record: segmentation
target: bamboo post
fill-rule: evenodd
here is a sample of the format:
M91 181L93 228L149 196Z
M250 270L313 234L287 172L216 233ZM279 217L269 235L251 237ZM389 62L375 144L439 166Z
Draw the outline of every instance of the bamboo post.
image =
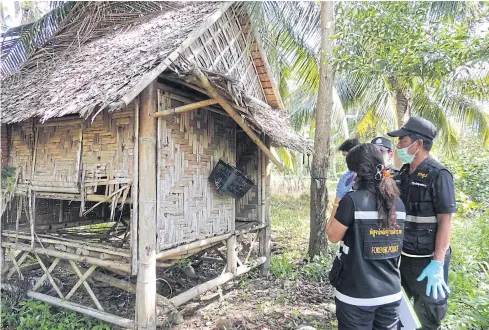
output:
M227 239L227 272L232 273L230 274L236 275L237 268L237 264L236 243L236 237L237 236L233 235L231 237Z
M167 258L174 255L179 255L184 254L192 250L201 248L206 247L214 243L219 243L217 242L223 241L232 236L228 233L213 237L199 240L194 242L179 246L159 252L156 256L157 259L162 259Z
M127 319L114 315L101 311L96 310L91 308L74 303L64 301L58 298L52 297L45 294L40 293L32 291L27 291L27 296L30 298L36 299L49 304L87 315L101 320L107 322L118 325L123 328L127 328L134 329L134 321Z
M265 227L260 230L258 234L259 240L259 255L266 258L266 260L260 267L260 272L262 276L267 276L269 272L270 268L271 241L270 210L270 182L271 178L270 173L270 163L266 154L262 152L260 153L261 185L261 192L260 201L261 207L259 208L261 213L260 216ZM265 141L266 145L270 145L270 139L265 136Z
M156 149L157 123L152 116L157 112L157 92L156 81L153 82L141 92L139 123L140 128L139 135L139 172L136 174L139 175L139 202L138 211L139 209L138 268L136 302L136 321L138 330L156 330L156 208L157 204L156 197L156 187L157 175L156 171L157 155Z
M189 104L171 109L161 111L154 114L153 113L153 117L157 118L186 112L218 103L218 101L213 99L208 99L210 100L205 100L194 103Z
M132 210L132 214L130 228L130 240L131 262L131 273L133 276L137 275L138 267L137 263L138 259L138 209L139 193L138 189L139 185L139 118L139 95L136 99L135 106L134 133L136 142L134 148L134 161L133 184L131 190L131 194L133 199Z
M244 119L236 112L228 101L218 93L218 92L211 84L207 78L200 69L194 67L193 73L199 80L212 97L213 99L217 100L222 107L228 114L247 134L252 140L268 157L277 167L279 170L283 171L284 169L282 165L274 156L269 149L260 139L256 134L248 125Z
M64 205L63 200L60 200L59 217L59 223L63 223L64 219Z

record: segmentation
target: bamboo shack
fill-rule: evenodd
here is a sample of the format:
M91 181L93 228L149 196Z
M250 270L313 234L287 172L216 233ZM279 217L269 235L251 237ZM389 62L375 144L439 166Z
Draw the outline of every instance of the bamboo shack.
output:
M125 328L154 329L158 322L157 312L176 313L178 306L258 266L267 275L270 255L270 167L282 166L270 151L270 146L281 146L310 153L310 144L292 130L276 87L266 58L243 4L229 2L68 2L37 22L13 30L3 36L1 66L1 140L2 164L14 173L2 195L1 254L3 284L26 275L36 267L42 275L26 290L28 297L92 316ZM220 275L177 295L162 295L157 290L157 272L172 267L180 259L191 256L203 257L208 250L218 253L222 267ZM100 282L135 296L130 318L107 308L107 300L95 289ZM55 279L57 271L71 272L77 280L61 285ZM242 236L251 237L250 250L237 249ZM46 282L54 289L47 293L41 291ZM43 31L32 40L33 30ZM83 294L86 299L73 299Z

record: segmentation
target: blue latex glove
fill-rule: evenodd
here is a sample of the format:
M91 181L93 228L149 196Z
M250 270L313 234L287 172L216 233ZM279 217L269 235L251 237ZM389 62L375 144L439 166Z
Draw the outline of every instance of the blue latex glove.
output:
M417 279L417 281L421 281L427 278L426 296L432 295L434 299L438 299L438 291L442 299L446 297L445 292L450 293L449 288L445 282L444 277L444 268L443 270L444 262L439 261L431 260L430 264L427 266L425 268Z
M354 180L356 176L356 173L352 171L348 171L342 175L337 185L336 194L336 196L342 198L350 191L354 184Z

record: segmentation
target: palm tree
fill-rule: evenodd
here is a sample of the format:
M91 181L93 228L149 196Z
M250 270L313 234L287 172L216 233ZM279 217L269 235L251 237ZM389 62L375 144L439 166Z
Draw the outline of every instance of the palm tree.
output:
M327 244L325 237L325 223L328 200L327 177L329 166L329 152L331 128L331 117L333 106L332 93L333 95L334 70L329 59L333 51L333 44L331 37L334 32L334 2L329 2L325 1L321 3L320 15L321 23L321 43L319 61L320 72L317 102L316 104L315 119L316 126L314 136L315 152L312 159L311 176L311 192L310 205L311 209L310 234L308 255L312 258L325 251Z
M337 10L338 24L336 39L335 63L338 70L335 82L335 90L341 103L335 107L335 116L332 128L341 134L347 128L356 135L363 136L378 134L401 125L405 116L414 115L422 116L434 122L440 132L442 146L454 147L458 140L458 132L463 124L479 135L485 145L489 145L489 117L481 102L489 98L489 77L487 39L484 48L483 38L474 38L463 31L472 33L478 21L474 18L482 17L489 6L483 3L463 2L401 3L390 2L364 3L341 3ZM255 6L255 20L268 23L263 25L261 33L269 50L273 66L281 79L281 87L283 79L295 79L297 85L289 103L298 126L313 123L315 95L318 89L319 74L317 57L320 37L319 22L319 7L316 3L264 2L259 6ZM375 24L385 22L393 16L403 23L412 23L408 30L400 24L397 39L402 32L407 37L419 37L408 33L414 28L441 28L453 25L467 28L458 32L461 38L469 39L472 51L463 61L440 61L435 54L419 60L415 65L403 63L403 67L393 69L385 64L394 56L390 52L369 57L370 52L375 54L384 47L383 42L389 38L380 34L390 30L370 30L375 25L365 26L366 18ZM440 47L440 40L427 40L429 47ZM439 54L446 55L455 50L442 48ZM378 47L373 49L368 43L377 39ZM377 16L358 19L359 13L363 15L369 14ZM442 68L441 64L449 65L456 64L456 67ZM453 48L462 45L453 39ZM402 50L402 45L398 44L396 50ZM444 40L443 47L451 46ZM416 50L417 44L409 49ZM346 26L348 33L342 33ZM431 36L424 32L423 37Z

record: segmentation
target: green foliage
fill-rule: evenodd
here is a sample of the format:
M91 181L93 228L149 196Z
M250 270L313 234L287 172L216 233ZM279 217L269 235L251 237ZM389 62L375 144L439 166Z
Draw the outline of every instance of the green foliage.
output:
M7 192L13 192L13 190L15 182L16 173L16 169L15 167L7 166L3 166L1 172L1 187L2 191Z
M21 302L16 306L6 305L2 299L1 308L1 321L2 329L11 330L111 330L108 325L99 321L86 317L76 313L63 310L57 311L51 306L38 301L29 299Z
M489 115L482 107L480 101L489 99L489 34L477 33L481 22L487 22L489 6L486 2L379 2L342 2L337 4L335 41L336 45L334 55L330 60L337 70L335 78L335 109L332 120L332 140L347 136L347 131L366 138L399 126L400 114L410 108L411 114L425 117L437 125L443 150L453 151L459 141L459 129L464 126L471 132L480 136L482 144L489 145ZM296 126L313 125L316 95L318 89L320 24L318 3L276 2L265 2L252 4L252 10L268 55L277 76L285 77L292 83L280 85L283 91L289 84L293 88L285 94L291 96L284 102L291 111Z
M451 329L489 328L489 190L489 150L480 148L475 140L465 139L463 147L455 153L453 158L444 160L444 162L452 171L455 180L457 200L459 210L453 222L452 238L451 245L453 250L449 282L452 293L449 300L449 313L444 323Z
M297 273L295 265L293 264L294 260L290 258L288 254L281 254L272 256L271 261L271 266L270 270L273 275L278 278L293 280L297 278Z

